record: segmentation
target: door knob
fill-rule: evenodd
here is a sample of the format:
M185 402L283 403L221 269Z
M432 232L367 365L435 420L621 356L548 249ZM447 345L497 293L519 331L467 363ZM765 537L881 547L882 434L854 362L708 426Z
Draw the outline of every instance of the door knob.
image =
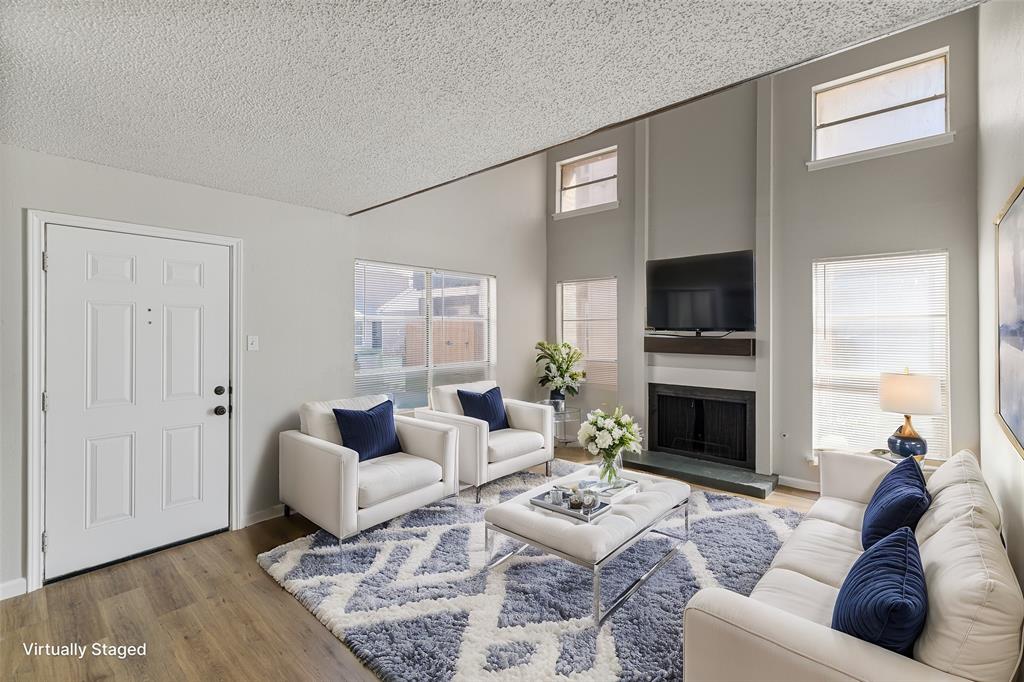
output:
M226 414L227 413L227 409L223 406L217 406L214 410L214 414L218 416L222 416Z
M221 395L225 393L225 387L221 385L219 385L214 388L214 393L217 395Z

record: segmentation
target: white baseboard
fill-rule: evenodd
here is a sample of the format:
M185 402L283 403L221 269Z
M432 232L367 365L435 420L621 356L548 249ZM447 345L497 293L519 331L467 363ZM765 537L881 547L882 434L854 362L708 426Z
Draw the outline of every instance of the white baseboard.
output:
M782 485L808 491L820 492L820 485L819 481L810 480L786 476L779 476L779 484Z
M245 527L277 517L283 516L284 512L284 504L278 504L271 507L248 514L244 518L243 527Z
M0 583L0 600L22 595L26 593L27 589L27 582L25 578L19 578Z

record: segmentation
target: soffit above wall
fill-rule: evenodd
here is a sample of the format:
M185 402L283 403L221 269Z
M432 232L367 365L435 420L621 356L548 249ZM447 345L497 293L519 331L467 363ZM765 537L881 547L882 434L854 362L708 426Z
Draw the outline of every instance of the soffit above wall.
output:
M32 0L9 0L0 4L0 141L30 149L217 188L349 214L554 145L713 90L976 4L974 0L777 0L773 2L706 1L470 2L387 1L370 3L234 2L131 0L79 3Z

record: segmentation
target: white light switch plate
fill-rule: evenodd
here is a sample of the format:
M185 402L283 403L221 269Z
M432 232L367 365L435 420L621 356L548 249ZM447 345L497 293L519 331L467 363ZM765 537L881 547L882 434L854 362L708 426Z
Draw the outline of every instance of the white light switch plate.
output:
M247 338L247 351L259 351L259 337L255 335L249 335Z

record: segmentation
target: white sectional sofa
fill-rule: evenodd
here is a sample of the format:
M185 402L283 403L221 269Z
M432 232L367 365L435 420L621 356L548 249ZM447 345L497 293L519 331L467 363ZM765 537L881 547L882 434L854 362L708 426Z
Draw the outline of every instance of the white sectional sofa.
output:
M752 680L916 682L926 680L972 680L976 682L1005 682L1012 678L1020 660L1024 599L1000 538L1000 514L983 480L975 455L964 450L942 465L927 480L932 502L916 528L928 594L928 616L911 659L831 628L833 606L845 576L862 551L861 527L865 506L892 464L870 456L828 453L821 456L821 497L778 552L771 566L748 597L719 588L703 588L688 602L684 619L684 678L691 682Z

